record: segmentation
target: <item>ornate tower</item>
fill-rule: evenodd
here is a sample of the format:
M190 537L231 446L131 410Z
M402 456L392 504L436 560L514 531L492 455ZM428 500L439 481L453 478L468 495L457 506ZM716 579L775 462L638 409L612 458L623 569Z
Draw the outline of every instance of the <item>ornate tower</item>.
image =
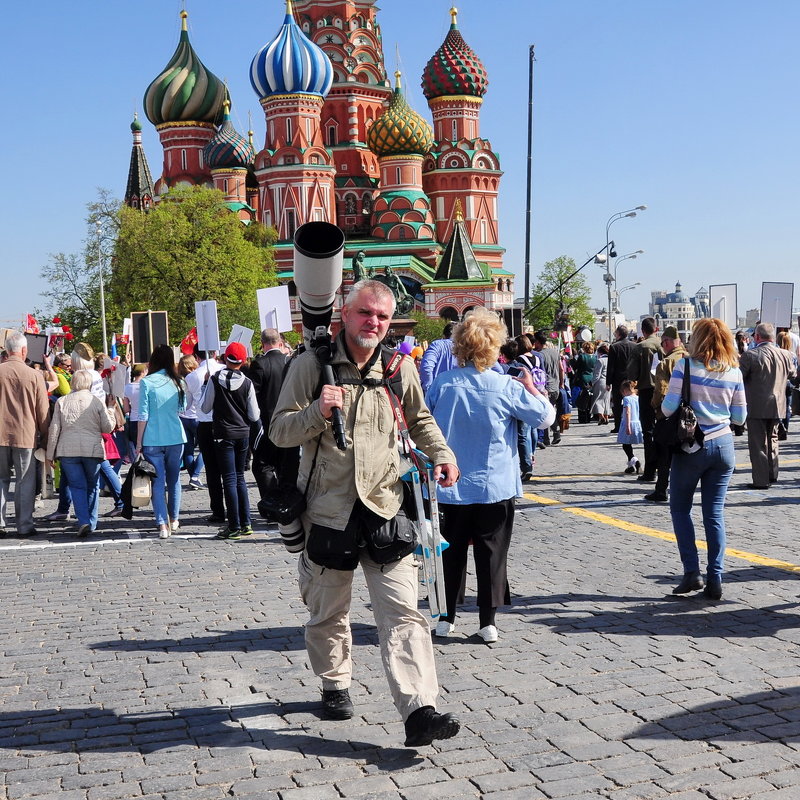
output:
M432 132L429 124L407 104L401 88L401 72L396 72L396 87L389 106L368 131L368 146L378 156L380 173L380 192L375 202L372 214L372 236L386 241L434 239L434 222L430 209L430 202L422 188L422 162L432 143Z
M277 228L279 241L290 242L297 227L309 221L336 222L334 187L335 168L323 141L321 123L323 100L332 85L333 70L330 60L323 51L309 40L294 20L291 0L287 0L285 21L276 37L259 51L252 61L250 73L251 83L264 109L267 129L264 147L256 158L255 171L259 185L259 207L262 223Z
M250 220L254 219L254 212L247 202L246 182L249 168L254 163L255 153L250 143L234 129L230 115L230 102L226 99L224 103L223 121L219 128L204 149L204 160L211 172L215 188L221 190L225 195L225 201L242 220Z
M422 87L433 116L435 141L423 168L423 186L432 203L438 241L448 241L453 231L455 216L456 200L460 200L464 213L464 227L478 258L497 268L502 266L503 249L499 245L497 198L501 173L498 155L492 151L490 142L480 137L480 110L488 84L486 72L479 58L466 43L457 26L457 9L451 8L452 23L444 42L427 64L422 76Z
M301 28L329 57L333 66L333 85L325 101L322 116L322 128L325 144L331 151L336 169L336 199L338 223L348 236L368 236L375 188L378 180L378 166L376 157L367 147L367 132L374 120L381 115L392 93L384 65L380 27L376 21L375 0L295 0L296 19Z
M146 210L152 206L155 196L155 191L152 177L142 144L141 134L142 126L138 119L136 112L130 127L133 137L133 142L129 172L124 200L125 204L131 207Z
M203 65L190 43L187 25L187 11L181 11L182 20L179 44L170 62L146 90L144 98L145 114L158 131L164 152L163 174L155 186L159 195L174 185L212 185L211 174L204 161L203 150L215 131L215 123L219 120L227 91L223 83Z

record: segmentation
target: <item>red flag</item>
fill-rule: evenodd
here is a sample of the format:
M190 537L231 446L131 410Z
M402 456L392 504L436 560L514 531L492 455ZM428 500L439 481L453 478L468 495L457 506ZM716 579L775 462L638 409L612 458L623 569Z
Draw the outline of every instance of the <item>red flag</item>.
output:
M26 319L26 333L36 334L40 333L39 325L36 319L31 314L27 314Z
M181 352L185 355L189 355L193 353L195 348L198 343L198 339L196 327L193 327L187 335L182 341L180 346Z

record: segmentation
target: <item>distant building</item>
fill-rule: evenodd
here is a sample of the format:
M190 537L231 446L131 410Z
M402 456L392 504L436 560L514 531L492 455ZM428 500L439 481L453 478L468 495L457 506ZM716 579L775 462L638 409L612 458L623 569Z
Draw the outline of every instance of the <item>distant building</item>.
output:
M703 287L699 288L693 297L689 297L683 292L681 283L677 281L674 292L668 292L660 290L651 292L651 301L649 307L649 315L657 320L659 329L663 331L666 326L674 326L683 341L687 341L695 320L704 317L710 316L709 292Z

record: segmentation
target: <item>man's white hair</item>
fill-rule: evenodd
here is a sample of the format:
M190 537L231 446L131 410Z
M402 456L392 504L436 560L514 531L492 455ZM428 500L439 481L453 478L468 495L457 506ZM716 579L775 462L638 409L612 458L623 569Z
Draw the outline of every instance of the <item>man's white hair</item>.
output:
M6 339L5 346L8 353L13 354L20 354L24 348L27 348L27 338L22 332L16 332L9 335Z

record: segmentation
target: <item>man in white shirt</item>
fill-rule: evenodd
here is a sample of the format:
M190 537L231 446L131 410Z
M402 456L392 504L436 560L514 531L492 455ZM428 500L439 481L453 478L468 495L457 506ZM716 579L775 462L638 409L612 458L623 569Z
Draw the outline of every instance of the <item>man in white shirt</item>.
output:
M185 379L187 389L186 406L192 405L197 410L197 442L204 461L206 485L210 500L211 516L206 520L211 524L221 524L227 521L225 506L221 472L218 465L212 430L212 412L204 413L201 409L203 391L208 378L223 368L223 365L216 360L213 353L207 354L200 350L197 355L200 363L197 369L187 375Z

